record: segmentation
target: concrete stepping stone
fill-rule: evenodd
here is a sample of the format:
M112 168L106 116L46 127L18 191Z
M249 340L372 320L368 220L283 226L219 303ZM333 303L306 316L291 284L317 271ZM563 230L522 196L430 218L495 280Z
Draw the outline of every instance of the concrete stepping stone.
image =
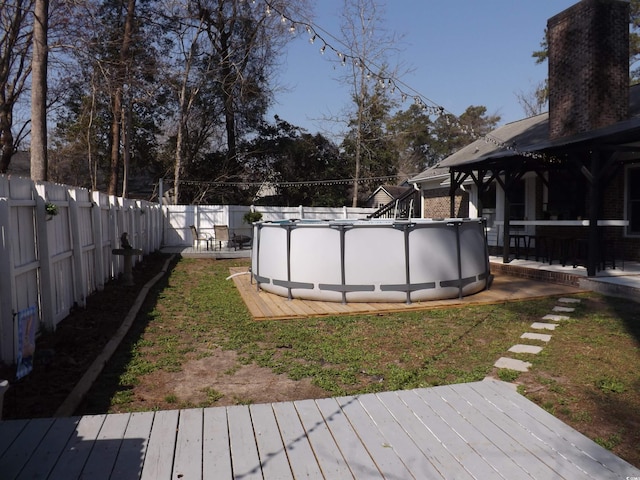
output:
M543 320L560 321L569 320L570 318L571 317L560 315L549 314L547 315L546 315L542 318Z
M509 352L517 353L538 354L544 348L540 346L527 345L523 344L517 344L508 349Z
M555 324L546 323L538 322L533 322L535 323L531 324L531 328L541 330L555 330L555 328L559 325Z
M580 303L581 301L581 299L571 298L560 298L559 297L558 302L563 303Z
M545 342L549 342L551 340L552 336L548 334L532 333L527 332L527 333L522 334L520 338L525 339L537 340Z
M575 310L576 309L572 307L554 306L552 310L556 312L574 312Z
M506 357L501 357L495 362L494 366L501 369L508 369L523 372L527 372L532 365L531 363L519 360Z

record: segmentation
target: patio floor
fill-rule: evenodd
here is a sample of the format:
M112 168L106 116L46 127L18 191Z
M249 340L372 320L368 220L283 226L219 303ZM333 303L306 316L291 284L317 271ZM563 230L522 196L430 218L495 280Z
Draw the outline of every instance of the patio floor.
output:
M80 478L101 479L278 479L303 478L332 480L349 478L426 479L615 479L639 477L640 471L571 428L519 394L507 383L488 380L482 382L355 396L266 404L48 419L0 421L0 471L3 479L32 478L71 480Z

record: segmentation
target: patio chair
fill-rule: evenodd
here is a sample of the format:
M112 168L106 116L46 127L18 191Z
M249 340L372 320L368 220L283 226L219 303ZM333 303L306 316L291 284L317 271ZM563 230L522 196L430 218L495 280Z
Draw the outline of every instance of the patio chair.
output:
M226 242L227 246L230 246L229 237L229 230L227 225L214 225L214 251L216 244L221 251L223 242Z
M199 234L195 226L191 224L190 228L192 233L193 245L194 249L200 249L201 242L205 242L207 251L209 249L209 243L215 239L209 235L203 234L201 233Z

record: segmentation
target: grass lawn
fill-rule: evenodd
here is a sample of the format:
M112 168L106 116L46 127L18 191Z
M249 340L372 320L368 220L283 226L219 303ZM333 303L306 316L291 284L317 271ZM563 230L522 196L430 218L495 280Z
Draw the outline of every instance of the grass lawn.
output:
M181 259L153 292L130 334L89 395L84 411L114 412L247 403L264 400L244 390L226 391L238 385L241 372L253 372L255 382L265 377L306 383L314 396L329 396L412 388L481 380L490 375L518 384L522 394L633 464L640 467L640 310L638 303L591 294L578 295L582 300L575 312L552 333L552 339L538 355L506 355L510 346L523 342L520 338L532 322L541 320L557 303L555 298L494 305L360 316L334 316L299 320L253 321L231 280L226 280L231 266L249 265L246 260ZM497 371L492 365L500 356L513 356L533 363L530 372ZM208 375L196 377L194 367L206 368L208 359L225 356L225 367L211 368Z

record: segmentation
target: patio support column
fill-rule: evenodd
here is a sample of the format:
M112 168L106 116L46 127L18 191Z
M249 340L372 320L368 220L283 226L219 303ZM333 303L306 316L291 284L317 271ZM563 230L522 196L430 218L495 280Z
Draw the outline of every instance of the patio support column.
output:
M596 275L598 262L601 252L599 252L600 247L599 242L599 231L598 222L600 210L600 196L601 183L600 160L600 152L594 149L591 153L591 161L590 176L584 172L589 184L589 217L588 240L587 265L587 275L591 277Z
M503 263L509 263L510 249L510 189L511 181L510 183L511 173L508 171L504 171L504 180L500 176L496 176L496 181L502 189L504 194L503 211Z
M455 193L457 188L456 181L455 173L453 169L450 169L450 218L455 218Z
M504 220L503 243L503 263L509 263L510 261L509 256L510 258L510 202L508 190L505 190L504 195Z

